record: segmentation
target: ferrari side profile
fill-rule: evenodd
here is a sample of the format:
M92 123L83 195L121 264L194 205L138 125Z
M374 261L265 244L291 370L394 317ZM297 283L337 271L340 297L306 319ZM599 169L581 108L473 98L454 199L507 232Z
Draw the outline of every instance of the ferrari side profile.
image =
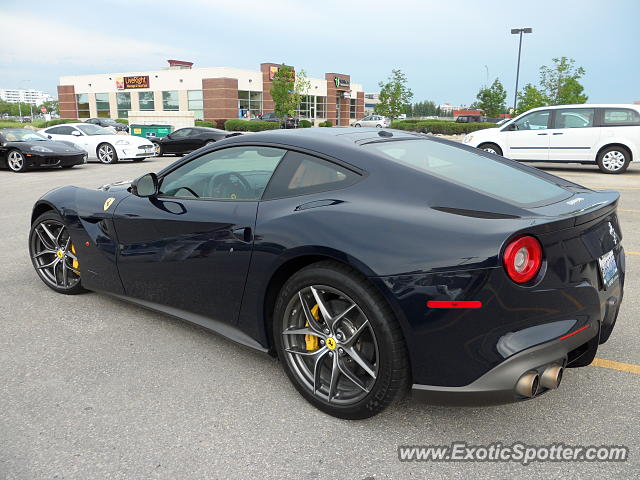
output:
M278 357L294 387L314 406L338 418L357 419L375 416L408 390L434 403L481 404L523 401L558 389L565 369L590 365L598 348L612 333L623 296L625 259L617 213L618 192L593 190L499 156L439 138L406 132L365 128L275 130L227 138L193 152L159 172L89 190L72 186L55 189L37 201L32 211L29 250L36 273L47 286L59 293L102 292L198 324L244 345Z

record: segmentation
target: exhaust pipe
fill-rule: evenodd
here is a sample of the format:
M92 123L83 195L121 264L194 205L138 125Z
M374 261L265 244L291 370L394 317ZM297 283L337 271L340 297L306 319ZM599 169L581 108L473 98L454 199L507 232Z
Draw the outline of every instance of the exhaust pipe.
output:
M536 372L527 372L518 379L515 390L517 394L530 398L534 397L537 393L540 381L540 375Z
M552 365L544 370L544 371L540 378L540 385L545 388L550 389L557 389L561 383L563 372L563 367L558 365Z

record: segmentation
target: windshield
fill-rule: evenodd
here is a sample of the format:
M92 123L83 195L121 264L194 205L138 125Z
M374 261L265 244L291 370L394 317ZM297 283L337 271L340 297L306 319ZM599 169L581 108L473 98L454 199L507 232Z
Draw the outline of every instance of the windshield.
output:
M81 125L77 125L75 126L85 134L91 136L94 135L113 135L112 131L95 125L89 124L85 124Z
M28 129L4 129L0 131L0 132L5 138L8 142L46 141L49 139L38 133Z
M430 140L415 139L415 140L388 141L365 144L364 147L382 153L392 160L409 166L424 172L470 188L500 199L525 206L550 203L569 197L570 193L551 182L513 166L464 149Z

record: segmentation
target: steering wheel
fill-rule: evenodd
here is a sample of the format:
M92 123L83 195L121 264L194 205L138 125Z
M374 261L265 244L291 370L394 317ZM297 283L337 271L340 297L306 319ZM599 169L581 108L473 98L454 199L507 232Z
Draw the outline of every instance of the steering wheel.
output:
M199 195L194 191L191 188L184 186L180 187L179 187L174 194L174 196L181 196L177 194L182 190L186 190L196 198L199 198Z
M208 189L209 198L246 198L246 194L250 193L252 189L248 181L239 172L231 171L212 177L209 182ZM231 177L235 177L238 181L233 181Z

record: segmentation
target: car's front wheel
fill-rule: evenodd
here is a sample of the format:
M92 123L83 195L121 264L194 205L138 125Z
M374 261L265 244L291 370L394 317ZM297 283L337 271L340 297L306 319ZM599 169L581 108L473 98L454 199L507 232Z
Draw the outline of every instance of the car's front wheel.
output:
M59 293L68 294L77 294L87 291L81 286L80 269L76 249L72 242L70 235L60 216L56 212L49 211L39 216L32 225L29 237L29 250L32 263L38 275L47 286Z
M98 146L97 151L97 156L100 162L106 164L113 164L118 162L118 157L114 147L107 143L103 143Z
M350 267L337 263L328 261L314 264L299 271L286 282L279 295L274 311L274 335L277 352L287 374L298 391L312 404L323 411L339 418L352 419L368 418L382 411L405 391L409 378L408 356L401 330L392 312L378 291Z
M597 163L602 172L610 174L620 174L625 172L628 168L631 158L629 152L624 148L617 146L612 146L604 149L598 154Z
M480 145L479 144L478 148L489 153L501 156L503 155L502 149L497 145L493 143L484 143Z
M360 123L356 123L355 122L354 127L356 127L360 128L361 126L361 124Z
M159 157L163 156L163 148L161 144L155 143L155 154L158 158Z
M26 161L23 154L18 150L14 149L14 150L9 151L7 158L7 164L10 170L17 173L21 173L26 171L27 169Z

